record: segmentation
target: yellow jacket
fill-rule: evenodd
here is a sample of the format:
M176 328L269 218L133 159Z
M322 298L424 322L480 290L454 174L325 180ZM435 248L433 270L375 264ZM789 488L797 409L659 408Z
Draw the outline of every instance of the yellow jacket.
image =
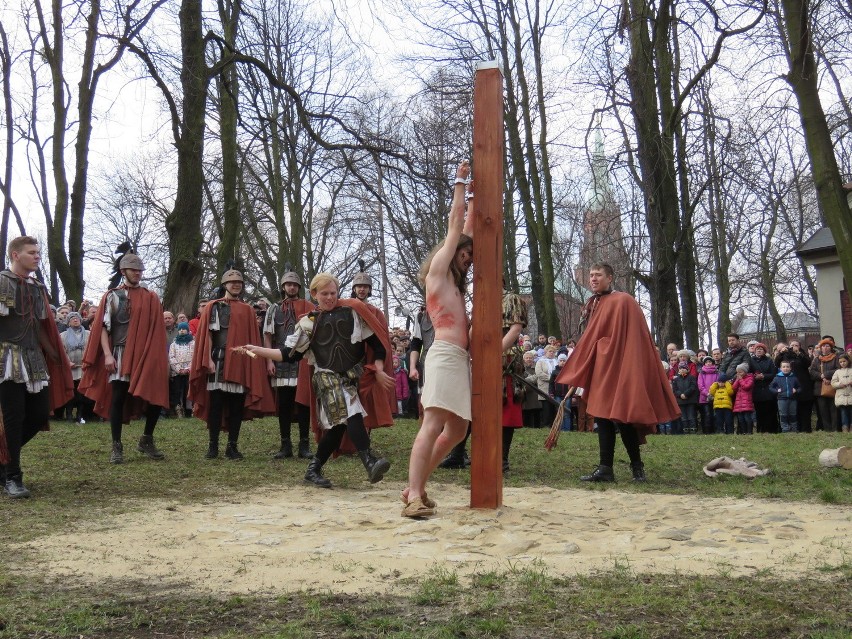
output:
M733 403L734 391L732 385L729 381L723 382L725 383L714 382L711 386L708 393L713 399L713 409L732 409Z

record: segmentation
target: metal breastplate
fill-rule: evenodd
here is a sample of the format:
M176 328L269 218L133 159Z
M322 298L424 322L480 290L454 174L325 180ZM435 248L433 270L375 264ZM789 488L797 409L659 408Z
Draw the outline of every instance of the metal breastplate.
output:
M34 349L39 347L38 336L38 320L45 317L44 297L38 284L27 282L14 276L15 280L5 283L9 286L3 288L14 287L14 305L10 306L8 315L0 319L0 341L16 344L25 349Z
M426 355L434 341L435 337L435 328L427 312L423 312L420 322L420 329L422 344L422 350L421 359L425 360Z
M274 323L274 345L282 349L286 348L285 343L286 338L294 333L297 319L295 311L292 304L283 301L275 308ZM299 363L285 362L276 362L276 377L281 378L293 378L298 376L299 368Z
M283 302L276 307L274 318L275 331L274 336L275 345L279 348L284 348L286 338L294 332L297 318L292 305Z
M230 304L226 303L217 302L214 311L217 315L219 330L211 330L211 343L213 350L220 349L224 358L224 350L227 345L227 340L231 311Z
M127 291L122 289L114 291L118 302L117 308L111 313L110 324L110 335L113 347L126 345L131 313Z
M363 361L365 354L365 346L363 342L352 344L351 339L355 327L354 322L353 311L347 307L341 307L330 311L320 313L315 324L311 346L317 366L339 373L344 373Z

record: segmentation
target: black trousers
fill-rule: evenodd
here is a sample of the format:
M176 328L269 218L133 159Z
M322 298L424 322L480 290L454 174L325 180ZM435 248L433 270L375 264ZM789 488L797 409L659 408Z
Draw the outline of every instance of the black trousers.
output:
M370 447L370 439L361 414L357 414L348 418L346 423L338 424L324 432L317 446L316 457L322 466L339 447L344 435L348 434L358 452L368 451Z
M291 442L291 428L292 418L294 410L297 412L296 418L298 423L300 440L307 440L309 436L310 417L309 407L296 403L297 386L282 386L277 388L278 402L278 416L280 435L282 443L287 442Z
M125 402L128 400L130 383L126 381L114 381L110 382L112 389L112 399L110 407L110 423L113 443L121 441ZM144 436L152 436L160 415L161 408L150 403L145 410L146 420L144 431Z
M614 454L616 435L616 424L611 420L599 418L594 418L598 428L600 455L600 465L612 467L614 463ZM632 465L641 464L641 457L638 433L632 425L624 424L618 424L618 430Z
M798 432L802 433L805 432L809 433L812 432L812 418L814 403L814 399L804 400L799 399L797 403L797 410Z
M171 378L170 383L171 406L174 407L179 405L185 409L187 406L187 398L189 383L189 374L178 374Z
M20 456L22 448L35 436L38 431L48 423L49 415L49 392L47 386L37 393L27 393L26 384L7 381L0 384L0 404L2 408L5 431L10 461L3 469L7 478L21 478Z
M213 390L208 393L210 403L207 423L209 432L209 439L211 444L218 444L223 414L227 413L228 441L235 444L238 440L242 421L242 415L245 401L246 393L232 393L221 390Z

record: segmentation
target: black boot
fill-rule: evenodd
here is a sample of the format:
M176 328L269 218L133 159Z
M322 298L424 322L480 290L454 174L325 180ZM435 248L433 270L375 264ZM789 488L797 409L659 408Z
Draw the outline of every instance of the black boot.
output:
M646 482L646 476L644 470L644 464L640 462L635 464L631 464L632 473L633 477L632 482Z
M24 485L22 481L22 476L20 474L16 476L6 477L4 484L4 490L9 497L13 499L26 498L30 498L30 492Z
M317 457L313 457L309 464L304 478L305 482L311 483L319 487L326 488L331 488L332 486L331 482L322 476L322 465Z
M211 439L209 443L208 449L205 455L205 459L217 459L219 455L219 449L218 442Z
M438 465L439 468L450 469L464 469L466 466L465 461L466 451L458 451L454 448Z
M112 447L109 462L113 464L120 464L124 462L123 453L123 444L119 441L114 441Z
M390 467L390 462L383 458L375 458L369 449L365 451L358 451L358 454L367 472L370 483L377 483L381 480Z
M293 458L293 451L292 442L289 440L282 440L280 450L272 456L274 459L278 459Z
M312 459L312 454L310 448L309 440L307 438L303 438L299 440L298 449L298 457L304 459Z
M237 448L237 442L233 441L229 441L226 447L225 454L225 458L235 461L243 460L244 458Z
M142 435L137 446L137 451L155 460L160 460L164 459L164 454L157 449L152 435Z
M603 465L600 465L589 475L579 477L581 481L590 482L614 482L615 478L612 467Z

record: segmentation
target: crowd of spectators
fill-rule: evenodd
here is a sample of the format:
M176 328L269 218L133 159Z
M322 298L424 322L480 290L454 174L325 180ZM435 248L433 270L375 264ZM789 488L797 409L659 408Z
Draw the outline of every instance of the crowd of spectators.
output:
M852 425L852 344L839 349L833 337L826 335L815 345L805 347L797 340L776 344L770 351L764 343L753 340L744 345L737 334L729 334L727 338L727 349L697 350L681 349L675 344L668 344L663 362L682 413L681 418L675 422L658 426L662 434L703 433L734 434L811 432L816 430L849 432Z
M817 344L804 347L798 340L777 344L770 350L755 339L744 345L736 333L726 337L727 348L690 349L668 344L663 362L682 413L680 420L657 427L660 434L735 434L805 432L816 430L849 432L852 427L852 343L840 349L831 336L824 336ZM575 342L541 334L536 337L521 334L519 341L527 390L523 404L524 425L531 428L550 427L568 389L554 381L573 350ZM192 412L186 398L188 374L199 317L206 303L202 301L192 319L185 313L164 312L164 324L167 332L172 380L171 413L181 417ZM80 363L98 307L90 301L68 300L55 310L56 321L71 365L75 388L82 374ZM411 332L395 326L389 333L393 356L398 415L416 418L418 414L418 385L409 372ZM583 407L582 389L576 389L564 415L562 429L592 431L595 427ZM82 423L96 418L90 401L78 393L66 406L56 412L55 417ZM252 302L260 324L269 302L264 297Z

